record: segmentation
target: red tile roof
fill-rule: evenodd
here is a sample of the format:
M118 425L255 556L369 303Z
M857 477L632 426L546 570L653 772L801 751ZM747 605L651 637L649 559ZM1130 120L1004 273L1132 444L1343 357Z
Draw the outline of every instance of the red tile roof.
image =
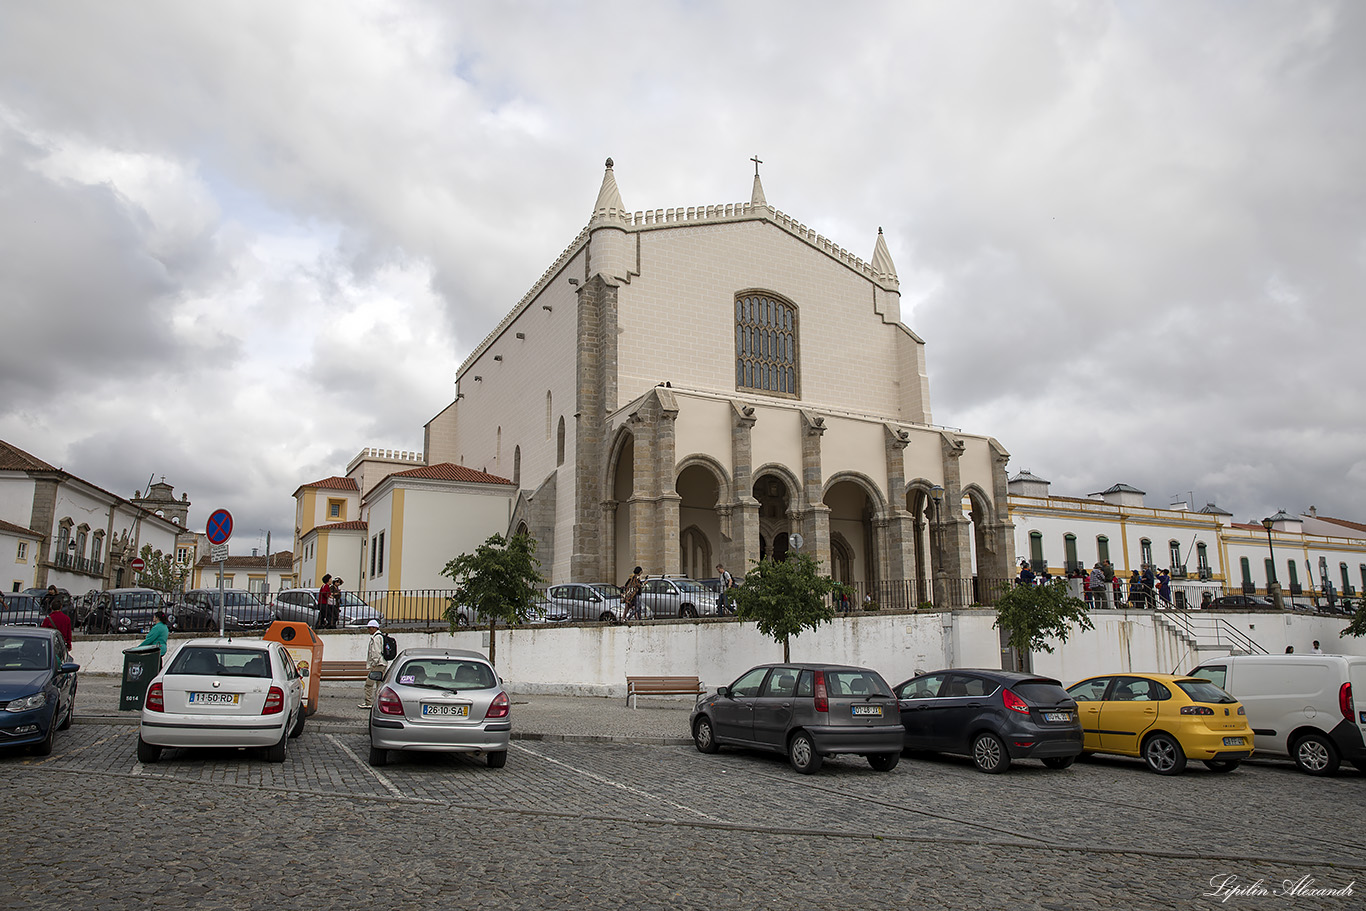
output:
M1366 524L1351 521L1342 519L1320 515L1313 518L1359 531L1366 531Z
M353 479L347 477L337 476L333 476L325 479L301 485L299 489L311 488L318 489L352 490L353 491L359 489L357 482Z
M4 441L0 441L0 469L7 470L56 470L53 466Z
M266 559L264 555L256 556L242 556L231 556L225 561L225 565L235 567L255 567L264 568ZM289 551L282 551L271 555L270 568L287 570L291 569L293 564L293 554ZM209 557L205 556L198 561L197 565L201 567L216 565L216 561L211 561Z
M28 528L20 526L0 519L0 532L3 532L40 539L43 535Z
M447 462L393 473L389 477L472 482L513 486L513 481L459 465Z
M324 523L314 527L314 531L323 530L366 530L368 527L368 522L359 520L353 520L349 521Z

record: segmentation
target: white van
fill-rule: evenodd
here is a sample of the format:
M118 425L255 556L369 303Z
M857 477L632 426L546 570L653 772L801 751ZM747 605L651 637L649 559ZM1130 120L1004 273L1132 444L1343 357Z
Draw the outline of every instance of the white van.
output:
M1255 735L1257 757L1292 758L1303 772L1315 775L1333 775L1344 759L1366 772L1366 703L1359 711L1354 702L1354 691L1366 702L1366 657L1351 656L1286 654L1282 655L1240 655L1209 659L1191 671L1188 676L1206 678L1242 702Z

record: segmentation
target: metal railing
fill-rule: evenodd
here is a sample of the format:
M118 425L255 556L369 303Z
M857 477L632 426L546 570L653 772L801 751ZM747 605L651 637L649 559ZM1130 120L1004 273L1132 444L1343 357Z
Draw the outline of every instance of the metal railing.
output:
M1166 610L1155 614L1158 619L1173 624L1195 642L1196 647L1223 648L1246 654L1269 654L1265 648L1221 617L1206 614L1197 616L1178 610Z
M103 562L88 558L80 557L64 552L54 553L52 562L56 567L99 576L103 575L105 566Z

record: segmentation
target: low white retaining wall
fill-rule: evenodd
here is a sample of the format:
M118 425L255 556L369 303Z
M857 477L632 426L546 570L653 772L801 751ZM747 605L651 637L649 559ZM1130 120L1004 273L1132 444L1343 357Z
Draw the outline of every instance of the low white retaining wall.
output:
M697 675L710 687L731 682L750 666L782 659L782 646L760 635L753 623L700 620L625 626L573 625L497 631L496 667L514 692L624 696L626 675ZM791 641L793 661L827 661L872 667L894 685L919 671L947 667L1001 667L999 632L993 628L994 610L965 610L908 614L859 613L832 621ZM1149 611L1096 611L1092 615L1095 630L1074 634L1067 644L1034 656L1034 669L1069 683L1093 674L1123 670L1186 671L1196 657L1177 643ZM1327 652L1366 655L1366 639L1338 639L1345 621L1306 615L1265 613L1221 615L1273 654L1292 644L1303 653L1318 638ZM123 650L141 639L77 639L72 650L86 672L121 674ZM464 630L457 632L393 632L401 647L463 648L487 653L488 631ZM325 661L364 659L369 636L363 631L323 631ZM172 638L172 651L186 640Z

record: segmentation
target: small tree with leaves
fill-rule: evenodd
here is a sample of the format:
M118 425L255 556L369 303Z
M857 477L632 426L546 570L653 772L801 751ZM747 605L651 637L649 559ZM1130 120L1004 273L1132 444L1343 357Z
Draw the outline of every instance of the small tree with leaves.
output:
M1339 634L1340 638L1349 636L1358 637L1366 635L1366 602L1356 608L1355 613L1351 621Z
M837 584L830 577L819 575L819 561L808 555L789 551L784 561L763 560L747 573L743 584L731 590L739 619L755 621L760 632L783 644L784 661L790 661L790 638L799 635L804 629L814 629L833 618L834 612L829 596Z
M994 626L1007 632L1010 645L1020 654L1041 650L1052 653L1054 649L1048 640L1053 638L1065 643L1069 637L1073 623L1083 630L1093 629L1093 625L1084 602L1072 595L1066 582L1060 578L1041 585L1020 585L1010 588L996 603L997 616Z
M458 613L461 606L467 607L486 619L489 625L489 661L496 665L495 644L495 628L500 621L509 625L525 622L529 617L538 598L538 586L544 582L538 570L539 562L535 557L536 541L523 533L507 538L496 534L490 537L473 552L460 555L447 563L441 574L455 581L456 588L450 599L445 613L452 633L458 628Z
M154 550L150 544L144 544L139 553L144 562L144 568L138 575L139 585L161 591L171 593L180 591L184 581L190 571L190 565L176 563L171 554L165 554L159 549Z

